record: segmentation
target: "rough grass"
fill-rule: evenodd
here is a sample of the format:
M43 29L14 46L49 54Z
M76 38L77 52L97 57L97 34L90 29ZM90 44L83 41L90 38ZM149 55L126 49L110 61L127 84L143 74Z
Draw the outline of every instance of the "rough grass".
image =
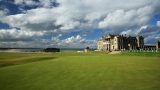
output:
M7 61L22 60L13 65L6 66L0 67L0 86L1 90L58 90L160 90L160 57L154 54L149 57L144 55L140 56L127 54L109 55L104 52L81 53L70 52L70 53L64 52L66 53L60 53L52 54L54 53L36 54L10 54L0 55L0 61ZM9 58L10 56L15 58Z

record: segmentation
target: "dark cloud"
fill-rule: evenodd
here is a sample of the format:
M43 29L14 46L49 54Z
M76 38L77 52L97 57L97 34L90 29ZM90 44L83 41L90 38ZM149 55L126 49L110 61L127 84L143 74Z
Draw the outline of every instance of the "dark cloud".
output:
M159 36L153 35L149 35L151 36L146 36L144 40L145 40L145 44L156 44L157 41L160 41L160 34Z
M149 35L160 34L160 28L156 26L148 26L148 27L141 29L139 33L137 34L144 36L145 37Z
M40 23L36 24L35 22L35 24L31 23L33 24L29 23L24 25L25 28L33 31L48 31L57 29L61 29L59 28L63 26L59 25L55 26L57 25L53 25L53 23L49 22L45 22L47 23Z

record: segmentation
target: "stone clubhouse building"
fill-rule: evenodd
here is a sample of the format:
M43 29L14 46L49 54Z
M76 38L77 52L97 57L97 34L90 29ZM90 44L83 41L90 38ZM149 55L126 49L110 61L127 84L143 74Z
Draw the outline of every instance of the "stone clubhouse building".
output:
M144 37L137 35L139 36L133 37L129 36L127 37L125 33L125 35L121 35L117 34L118 35L111 34L107 34L103 36L98 40L97 45L98 43L97 47L98 45L97 49L100 51L118 51L123 49L124 50L135 50L144 49L142 50L146 49L144 50L149 49L160 49L160 44L159 40L156 44L157 45L144 45Z

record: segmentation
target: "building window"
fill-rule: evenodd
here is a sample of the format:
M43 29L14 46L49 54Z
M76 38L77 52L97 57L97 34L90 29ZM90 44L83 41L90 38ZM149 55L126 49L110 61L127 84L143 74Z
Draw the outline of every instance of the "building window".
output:
M111 42L112 46L114 44L112 40Z

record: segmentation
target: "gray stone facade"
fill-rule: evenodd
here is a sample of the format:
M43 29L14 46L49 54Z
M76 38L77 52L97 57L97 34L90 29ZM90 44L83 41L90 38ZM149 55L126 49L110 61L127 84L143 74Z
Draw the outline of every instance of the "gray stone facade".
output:
M159 50L160 50L160 41L157 41L156 44L156 49Z
M143 37L138 35L139 36L134 37L128 36L128 37L125 35L117 35L111 34L107 34L105 35L99 39L97 45L98 45L97 49L100 51L112 51L123 50L121 49L126 50L134 50L144 48L144 39Z

